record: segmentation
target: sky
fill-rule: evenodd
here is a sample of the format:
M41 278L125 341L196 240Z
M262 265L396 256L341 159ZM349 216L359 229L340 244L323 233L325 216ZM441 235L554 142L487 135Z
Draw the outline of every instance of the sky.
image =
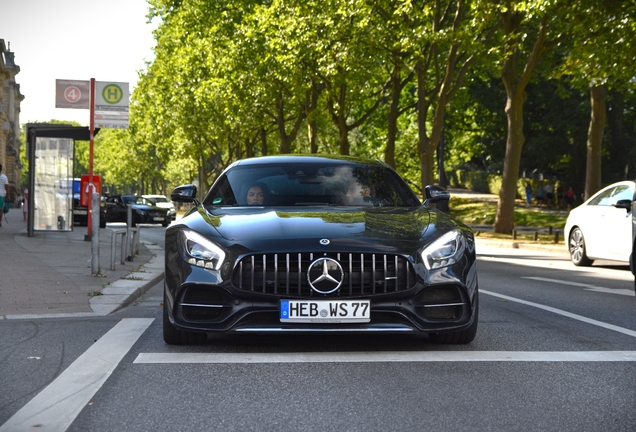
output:
M15 55L15 63L21 68L16 80L24 99L21 103L20 123L45 122L53 119L79 122L83 126L89 126L89 110L55 108L55 79L87 81L94 77L96 81L115 82L128 82L131 95L137 81L139 71L146 70L146 62L152 61L154 42L152 31L156 26L156 20L147 25L148 5L145 0L0 0L0 37Z

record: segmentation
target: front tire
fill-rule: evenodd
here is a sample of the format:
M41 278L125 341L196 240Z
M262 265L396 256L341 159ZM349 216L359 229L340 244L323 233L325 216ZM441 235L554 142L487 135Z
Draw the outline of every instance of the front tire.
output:
M593 260L589 259L587 255L586 248L585 240L582 231L577 227L572 230L569 237L568 248L570 255L572 261L574 265L579 266L589 266L593 264Z
M429 333L429 339L436 344L467 344L472 342L475 338L478 326L479 304L479 297L477 292L475 295L475 304L473 322L469 327L462 331L441 333Z
M163 338L165 343L172 345L199 345L204 344L207 340L207 334L194 332L183 331L176 328L169 320L168 307L166 300L166 296L164 291L163 314Z

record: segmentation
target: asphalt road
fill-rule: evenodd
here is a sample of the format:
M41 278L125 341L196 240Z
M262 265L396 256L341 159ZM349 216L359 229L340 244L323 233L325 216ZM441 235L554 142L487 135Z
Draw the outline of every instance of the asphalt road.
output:
M549 431L631 431L636 429L636 385L636 301L629 267L600 262L590 269L575 268L564 255L547 255L534 251L479 248L480 325L475 342L466 346L442 346L430 344L427 337L377 335L353 336L285 336L226 335L212 337L207 346L165 346L161 336L161 284L153 288L135 304L108 317L84 319L0 321L0 425L6 422L44 393L49 404L56 396L65 401L78 400L79 406L69 409L57 402L41 424L34 416L28 430L111 431L307 430L390 431L394 430ZM75 367L92 351L91 364L104 362L109 369L100 380L93 374L82 378L82 370ZM45 429L51 416L60 421L57 429ZM119 354L119 360L105 361L107 357ZM92 388L85 400L77 397Z

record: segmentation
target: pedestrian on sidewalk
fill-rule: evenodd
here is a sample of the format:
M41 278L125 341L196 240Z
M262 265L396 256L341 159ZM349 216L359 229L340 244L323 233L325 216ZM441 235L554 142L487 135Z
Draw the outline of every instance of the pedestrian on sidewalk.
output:
M23 221L27 222L28 216L28 188L25 188L23 194L23 202L22 207L23 217Z
M530 206L532 201L533 195L533 190L529 182L526 182L525 192L526 196L526 206Z
M574 191L572 187L570 186L568 190L567 190L565 194L564 199L567 205L567 209L568 213L572 210L576 196Z
M537 187L536 194L536 200L538 205L540 206L544 204L545 192L542 183L539 183L539 186Z
M0 228L2 225L2 219L4 216L5 199L9 200L8 199L8 189L9 191L8 183L8 179L6 175L2 171L3 167L0 163Z

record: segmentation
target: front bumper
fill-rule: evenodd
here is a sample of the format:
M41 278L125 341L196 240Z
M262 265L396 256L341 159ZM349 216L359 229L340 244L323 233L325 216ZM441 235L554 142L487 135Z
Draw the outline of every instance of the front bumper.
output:
M399 295L383 295L365 298L371 300L371 320L367 323L289 323L280 321L279 302L286 297L266 298L256 295L251 297L240 293L236 294L218 286L202 284L189 284L181 287L176 297L171 299L168 288L166 294L171 322L180 330L208 332L350 332L391 332L389 333L459 331L471 325L473 320L474 306L474 299L466 288L456 284L438 285L430 287L420 286ZM347 300L343 297L333 297L328 300ZM473 292L475 296L477 292L476 286Z

